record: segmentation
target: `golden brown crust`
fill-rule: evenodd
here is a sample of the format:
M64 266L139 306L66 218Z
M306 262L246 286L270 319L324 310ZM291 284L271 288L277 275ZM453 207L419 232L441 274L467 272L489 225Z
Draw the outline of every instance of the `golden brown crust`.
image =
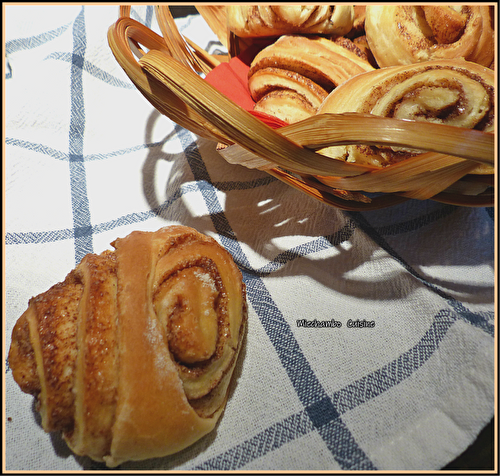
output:
M379 66L384 67L425 61L461 58L486 66L490 65L494 56L494 31L492 25L489 6L416 6L378 5L369 5L366 9L365 29L369 46Z
M29 327L29 323L27 319L27 310L18 320L14 327L12 335L12 344L9 351L8 361L15 381L20 387L23 392L36 396L40 393L41 389L39 377L38 376L34 350L31 344Z
M366 59L373 68L378 68L377 63L371 51L367 40L366 35L362 35L353 39L352 41L356 46L363 54Z
M273 44L259 52L252 62L249 73L249 79L257 70L268 67L276 67L296 72L312 80L328 92L354 75L373 69L370 64L345 48L328 39L319 37L310 38L294 35L287 35L280 38Z
M329 92L349 78L364 71L373 70L362 51L349 39L333 40L317 36L309 37L294 35L285 35L258 53L252 62L248 76L249 89L256 103L255 110L275 116L289 123L297 122L313 115Z
M276 5L265 6L261 5L232 5L226 7L228 29L241 38L250 37L280 36L284 34L328 34L343 35L349 32L353 26L354 12L353 7L349 5Z
M365 28L366 9L366 5L354 5L353 7L354 13L354 17L353 26L349 34L350 36L355 37L359 36L364 34Z
M61 431L70 448L76 453L115 466L126 460L138 460L171 454L188 446L213 429L225 405L228 387L246 328L246 297L241 275L228 252L214 240L188 227L175 226L153 232L136 232L114 242L115 251L107 251L99 255L87 255L65 280L33 299L13 330L9 364L22 390L37 396L43 427L46 431Z
M332 113L355 112L420 121L440 123L490 132L494 130L494 71L477 64L458 59L454 60L433 61L383 68L362 74L352 78L333 91L318 110L318 113ZM328 148L322 151L325 155L352 162L383 166L403 160L419 152L396 149L354 145ZM493 173L492 167L478 166L473 173Z
M68 432L73 426L73 414L74 396L72 392L74 368L76 357L77 309L82 290L81 285L73 280L71 276L62 284L57 284L44 293L30 300L29 309L26 315L29 325L31 342L35 355L39 380L41 384L41 388L38 400L42 421L42 425L47 432L62 429ZM62 321L59 316L64 316Z
M300 121L312 116L316 113L317 108L312 106L302 95L291 90L282 89L272 91L261 98L255 105L254 110L260 112L276 117L290 124Z
M421 7L424 13L425 19L431 30L437 44L450 44L456 42L463 33L467 23L467 14L463 11L457 11L450 7L433 5L426 5Z
M303 96L313 107L317 108L328 95L326 91L308 78L295 72L280 68L267 67L255 71L249 79L248 85L253 99L258 101L266 95L275 90L291 90Z
M105 252L100 255L87 254L74 272L75 278L82 283L83 291L79 305L79 315L84 316L79 322L77 336L77 347L78 351L74 374L73 391L75 398L73 431L65 433L64 438L75 453L98 459L110 451L112 436L112 425L115 417L116 401L116 390L118 374L118 344L116 336L117 318L117 290L116 257L113 252Z
M359 47L358 47L356 43L350 39L345 37L338 37L331 39L334 43L344 48L348 51L354 54L365 62L368 62L368 57L366 53Z

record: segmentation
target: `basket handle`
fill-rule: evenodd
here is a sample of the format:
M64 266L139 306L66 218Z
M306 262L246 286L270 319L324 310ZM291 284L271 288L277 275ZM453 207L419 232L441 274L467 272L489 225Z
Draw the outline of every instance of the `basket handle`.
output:
M172 55L163 38L141 23L124 15L108 28L108 43L117 61L137 88L156 109L179 125L204 138L229 143L231 142L226 135L185 104L171 91L148 76L138 62L136 56L142 57L146 54L141 45L150 50L157 50L167 56ZM196 74L188 68L176 61L177 66ZM135 52L132 51L131 45L135 48Z
M495 137L493 133L441 124L413 121L353 112L347 112L338 114L326 113L316 115L296 123L278 129L280 133L307 148L317 150L333 146L348 145L361 145L401 147L444 154L462 158L489 166L494 166ZM249 168L267 168L273 166L268 161L257 157L236 144L220 152L229 163L244 165Z
M149 75L163 85L165 91L169 90L183 102L218 129L225 132L232 142L237 143L252 153L262 157L267 157L270 161L288 169L303 173L327 175L348 176L357 175L373 169L375 167L344 163L325 156L303 147L275 131L264 123L223 95L189 68L185 67L169 55L159 50L151 50L140 59L139 63Z
M329 182L323 182L334 188L354 190L393 192L405 192L412 198L426 199L440 192L476 168L477 162L441 153L431 152L420 154L403 162L384 168L366 167L329 158L299 145L263 123L220 93L189 69L179 67L179 63L161 52L152 50L142 57L139 62L149 74L173 91L179 98L220 129L225 131L230 138L241 147L239 151L247 150L251 153L263 157L280 166L301 174L325 176ZM382 118L378 116L362 116L358 118L391 125L388 129L393 130L396 123L404 132L406 125L431 127L435 133L435 124L417 123L395 119ZM479 143L488 143L491 147L485 146L487 161L488 149L492 151L494 135L472 130L478 134L472 134ZM442 125L449 134L458 134L459 142L463 141L464 137L461 132L471 136L471 130ZM324 115L323 119L333 118L352 126L353 114L349 115ZM366 143L366 139L360 138L359 133L366 133L366 123L356 137L355 143ZM310 118L315 130L322 130L315 121L322 115ZM351 142L349 138L339 137L342 143ZM324 146L315 139L315 146ZM400 139L397 144L408 145ZM420 135L412 138L418 142ZM457 149L453 143L453 150Z

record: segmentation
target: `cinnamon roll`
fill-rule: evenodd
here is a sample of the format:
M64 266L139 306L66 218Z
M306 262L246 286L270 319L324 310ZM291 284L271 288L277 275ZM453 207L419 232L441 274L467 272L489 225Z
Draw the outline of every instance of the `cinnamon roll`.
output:
M395 118L444 124L490 132L494 130L495 111L494 106L495 85L494 72L486 67L459 59L454 60L430 61L408 65L388 67L357 75L336 88L323 103L318 110L318 114L329 113L357 112ZM418 151L361 145L331 147L321 150L322 153L340 160L383 167L403 160L421 152ZM474 173L492 173L494 169L485 165L478 165Z
M492 63L494 56L494 32L492 24L493 20L488 6L441 6L427 5L423 6L375 5L368 5L366 9L365 28L368 44L379 66L383 67L435 60L462 58L489 67Z
M227 23L229 30L241 38L250 37L280 36L286 34L326 34L343 35L351 30L354 18L354 11L352 6L348 5L250 5L232 5L226 7Z
M247 311L244 286L241 275L229 254L214 240L188 227L174 226L154 232L135 232L112 243L115 249L98 255L90 254L60 283L30 300L28 308L15 324L9 355L9 364L15 380L23 391L35 395L45 431L61 431L69 447L78 455L84 455L113 467L127 460L139 460L172 454L190 445L213 429L225 406L230 380L242 345Z
M291 123L313 115L330 91L351 77L362 72L373 70L365 55L352 41L346 38L340 38L335 41L321 37L305 37L297 35L285 35L258 53L251 64L248 76L249 89L258 111L267 113ZM278 113L286 109L286 114Z

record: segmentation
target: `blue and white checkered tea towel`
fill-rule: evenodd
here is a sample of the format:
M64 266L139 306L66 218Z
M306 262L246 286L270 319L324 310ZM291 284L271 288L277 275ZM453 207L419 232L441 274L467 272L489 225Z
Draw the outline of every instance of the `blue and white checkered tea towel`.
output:
M216 430L185 451L170 457L120 465L125 470L438 470L465 450L494 415L494 216L492 208L460 208L429 201L410 201L387 210L359 213L343 212L317 202L262 172L228 164L215 150L215 144L198 138L161 115L137 91L116 62L107 44L107 28L118 19L118 5L34 5L5 4L5 135L5 348L7 353L14 324L27 307L28 300L63 279L86 253L104 251L114 239L136 230L154 230L170 224L185 224L212 236L231 252L247 283L250 328L225 413ZM5 367L5 470L67 471L104 468L100 464L72 455L59 435L43 432L31 396L22 393ZM180 31L210 52L223 48L199 15L177 19ZM137 6L131 16L158 31L152 6Z

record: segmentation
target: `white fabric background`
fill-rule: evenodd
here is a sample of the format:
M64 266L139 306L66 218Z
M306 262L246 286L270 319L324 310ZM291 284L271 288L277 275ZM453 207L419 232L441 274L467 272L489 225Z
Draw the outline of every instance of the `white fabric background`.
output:
M494 222L491 208L458 208L431 202L410 201L391 209L361 213L342 212L312 200L261 172L227 164L215 151L215 144L199 139L158 114L134 87L116 62L106 42L106 30L118 17L118 5L10 6L5 7L6 68L5 225L5 348L8 352L12 328L31 298L63 279L86 252L102 252L115 239L136 230L153 230L178 222L213 236L232 253L247 283L249 303L248 334L225 413L215 431L184 451L171 457L121 465L120 469L307 470L437 470L462 453L494 415ZM22 393L5 368L5 470L67 471L104 468L98 463L72 455L58 434L44 434L31 396ZM178 19L179 30L203 47L222 48L200 16ZM341 321L341 329L298 328L297 319ZM132 16L157 30L152 7L134 7ZM374 329L347 329L348 319L374 320Z

